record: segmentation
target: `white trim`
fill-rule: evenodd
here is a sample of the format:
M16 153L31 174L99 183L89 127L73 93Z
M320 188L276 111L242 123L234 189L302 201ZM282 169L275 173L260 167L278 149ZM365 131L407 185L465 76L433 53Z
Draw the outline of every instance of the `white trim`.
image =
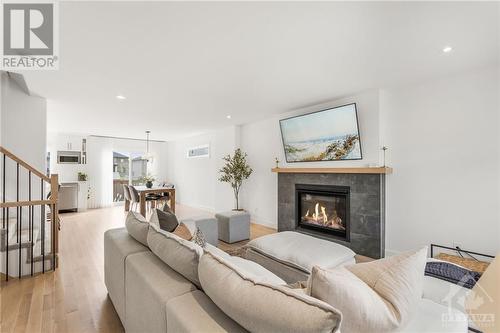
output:
M390 249L385 249L385 257L388 257L396 255L401 254L401 251L392 250Z

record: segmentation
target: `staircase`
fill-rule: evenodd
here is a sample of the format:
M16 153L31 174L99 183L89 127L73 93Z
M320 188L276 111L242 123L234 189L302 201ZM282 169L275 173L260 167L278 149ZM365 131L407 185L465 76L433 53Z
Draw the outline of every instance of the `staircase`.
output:
M59 221L57 208L58 198L58 175L48 176L37 170L21 159L6 149L0 146L0 162L1 174L0 187L1 191L0 196L1 221L0 228L0 271L2 278L6 281L12 278L21 278L27 276L31 276L56 269L57 265L58 241Z

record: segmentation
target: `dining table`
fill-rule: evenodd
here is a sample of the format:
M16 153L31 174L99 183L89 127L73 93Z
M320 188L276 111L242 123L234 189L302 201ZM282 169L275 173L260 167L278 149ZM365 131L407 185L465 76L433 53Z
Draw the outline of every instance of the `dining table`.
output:
M142 185L136 185L132 187L134 187L137 191L139 193L140 199L139 205L140 209L140 214L146 217L146 196L149 194L160 194L169 193L169 198L170 203L169 205L172 212L175 213L175 188L169 187L156 187L154 186L150 188ZM126 199L125 204L125 211L128 211L130 208L130 201Z

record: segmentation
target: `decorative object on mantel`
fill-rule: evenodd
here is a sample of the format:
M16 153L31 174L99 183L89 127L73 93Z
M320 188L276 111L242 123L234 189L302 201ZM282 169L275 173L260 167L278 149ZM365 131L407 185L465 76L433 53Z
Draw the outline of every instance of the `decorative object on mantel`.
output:
M78 181L87 181L87 174L82 172L78 172Z
M229 155L222 158L226 163L224 167L219 170L220 176L218 181L230 183L233 190L236 202L236 208L233 210L243 210L239 208L239 192L243 181L249 178L253 171L251 167L247 164L246 160L247 154L243 152L238 147L235 151L233 156Z
M280 162L276 156L275 159L276 168L279 168L279 162Z
M275 168L271 169L272 172L281 173L322 173L329 174L327 173L348 174L392 174L393 169L389 167L347 167L343 168Z
M390 149L386 146L382 146L381 150L383 151L383 167L387 166L386 165L386 150Z

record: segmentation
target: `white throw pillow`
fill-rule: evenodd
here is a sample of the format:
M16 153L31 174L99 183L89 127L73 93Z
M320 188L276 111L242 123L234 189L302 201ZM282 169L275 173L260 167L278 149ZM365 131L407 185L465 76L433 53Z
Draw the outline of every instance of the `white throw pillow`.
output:
M152 252L174 270L186 278L199 287L200 285L198 274L198 263L199 259L203 253L203 249L198 245L193 242L183 239L172 233L161 230L158 226L151 224L147 237L147 242Z
M200 259L198 270L200 281L204 291L221 310L239 324L250 332L296 333L303 332L337 332L341 319L341 314L331 306L319 300L284 286L268 283L265 277L257 277L240 268L229 260L214 255L206 251Z
M312 296L328 303L342 312L343 318L341 329L342 333L387 332L393 332L405 326L415 313L422 296L422 290L427 251L427 247L419 250L370 262L329 269L323 269L315 266L308 281L308 293Z

